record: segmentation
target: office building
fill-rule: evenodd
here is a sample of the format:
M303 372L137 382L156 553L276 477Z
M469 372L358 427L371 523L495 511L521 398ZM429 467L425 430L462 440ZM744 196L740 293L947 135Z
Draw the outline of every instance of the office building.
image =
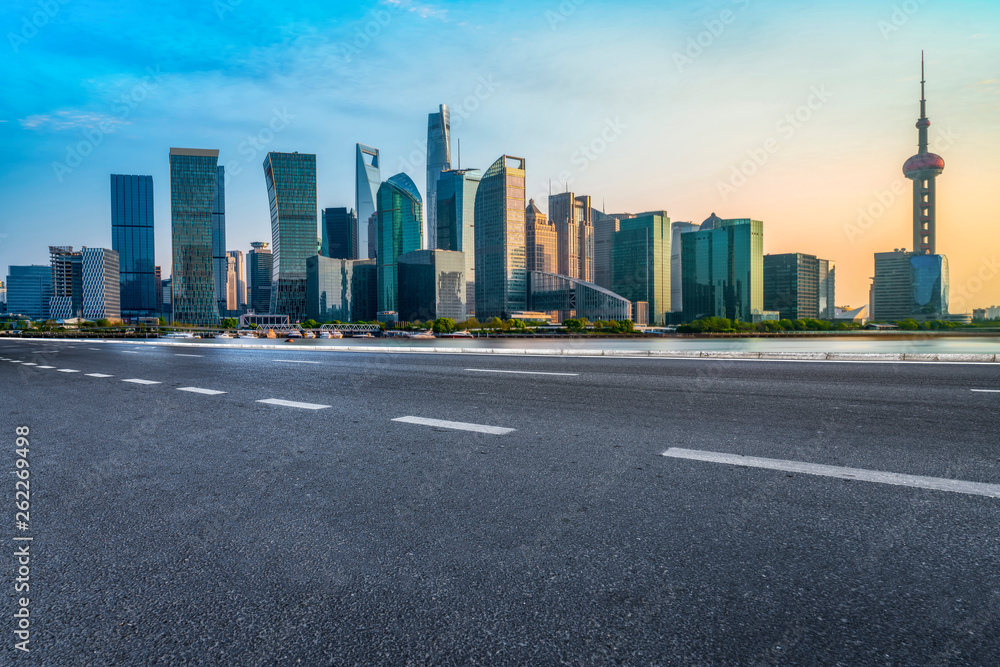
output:
M701 226L699 231L681 234L682 246L683 314L686 322L714 316L753 323L755 313L759 315L763 310L763 222L747 219L722 220L713 213Z
M0 313L7 313L7 292L5 283L0 280Z
M670 258L671 290L671 313L681 313L683 306L682 256L682 250L681 235L685 233L698 230L701 226L695 223L678 221L671 224L671 254Z
M316 254L317 224L316 173L316 156L312 154L270 152L263 163L271 214L272 242L272 274L270 314L287 314L293 323L306 318L306 260Z
M227 252L228 263L227 282L227 310L240 314L247 309L247 290L245 261L243 252L239 250L231 250Z
M834 261L830 260L819 259L819 319L830 320L834 319L836 308L836 266Z
M319 256L310 257L307 261L307 317L321 323L371 321L375 320L377 307L377 268L374 260L350 260Z
M594 282L599 286L610 289L612 284L611 268L612 246L613 234L620 229L619 218L606 214L594 208L592 212L594 235Z
M482 321L494 318L509 319L512 312L526 310L527 292L525 208L525 159L503 155L485 172L476 195L475 216L476 317Z
M224 165L217 166L215 191L213 199L212 228L213 273L217 303L220 316L227 311L227 289L228 261L226 253L225 179Z
M870 316L874 321L895 321L910 318L913 310L913 279L910 261L912 254L903 249L897 249L893 252L875 253L875 272L871 292Z
M163 279L161 285L162 298L161 307L161 312L164 318L171 322L172 318L171 291L172 279Z
M787 253L763 256L763 309L769 311L778 311L781 319L795 320L808 318L817 320L820 316L820 302L819 283L820 261L815 255L799 253Z
M248 287L248 307L256 313L269 313L272 275L273 258L267 242L251 242L252 249L247 255L246 280Z
M83 318L90 320L100 319L121 320L120 299L120 255L114 250L101 248L82 248L82 292Z
M217 150L170 148L172 266L171 301L173 322L213 327L219 322L219 309L214 276L213 253L213 224L216 208L217 186L219 175Z
M423 208L421 196L411 178L403 172L388 179L379 189L377 195L377 207L378 219L377 230L378 246L377 255L378 277L378 313L398 313L398 257L405 253L421 249L423 244L422 232Z
M49 246L52 290L48 311L50 319L61 319L78 318L83 316L82 274L82 252L74 252L72 246Z
M363 145L359 143L356 147L356 195L355 208L358 224L358 259L373 258L377 249L377 239L375 235L376 215L376 203L377 193L381 183L378 149Z
M158 299L159 283L156 275L154 243L154 212L152 175L125 175L115 174L110 177L111 195L112 249L118 253L120 266L120 297L121 315L129 319L154 316L161 310Z
M427 216L424 233L428 249L436 249L440 247L438 242L437 209L438 197L437 193L438 181L442 173L451 169L450 122L450 112L448 106L443 104L439 108L439 112L429 114L428 122L427 149L426 212Z
M458 322L463 321L467 318L466 303L465 257L463 252L440 250L419 250L401 254L398 258L398 313L400 321L427 321L442 318L450 318Z
M322 210L321 231L321 241L320 254L326 257L338 259L358 259L358 220L354 210L350 210L344 207L338 208L326 208Z
M49 309L52 293L52 266L40 265L17 266L11 265L6 279L7 297L7 313L22 315L31 320L48 320L50 313Z
M590 321L621 320L632 320L632 305L629 299L597 285L579 279L561 275L532 271L528 271L528 306L530 311L545 312L560 312L564 321L568 317L585 318Z
M482 176L481 171L472 169L466 170L448 170L440 174L437 185L437 247L440 249L463 253L465 260L466 295L465 299L467 313L471 318L475 313L475 201Z
M155 284L155 298L154 302L156 306L154 315L158 315L162 313L163 296L162 273L162 268L159 266L154 266Z
M649 322L658 325L666 325L671 309L670 300L671 296L670 283L671 223L666 211L654 211L619 220L619 230L612 235L612 292L626 298L634 304L641 301L649 304Z
M526 223L526 270L553 274L558 273L558 247L556 227L531 199L525 211Z
M589 282L594 282L594 232L590 196L577 196L571 192L550 195L548 219L555 227L557 238L557 273Z

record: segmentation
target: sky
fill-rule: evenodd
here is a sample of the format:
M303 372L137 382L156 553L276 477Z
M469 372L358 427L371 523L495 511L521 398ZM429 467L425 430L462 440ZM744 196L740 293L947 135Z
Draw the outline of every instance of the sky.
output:
M948 164L938 183L938 252L950 257L953 313L1000 303L1000 235L995 204L1000 172L1000 5L995 0L904 0L890 1L730 0L687 2L631 0L493 1L403 0L277 3L252 0L133 2L102 0L5 0L0 7L0 147L0 273L10 264L48 264L48 245L111 247L109 174L151 174L154 180L156 261L170 274L169 147L216 148L227 169L227 246L248 252L251 241L270 241L270 220L262 164L268 150L317 154L318 207L354 206L354 148L357 141L381 149L383 179L403 171L424 191L427 115L444 103L452 108L453 155L461 139L461 166L485 169L503 154L526 158L529 196L545 211L549 189L591 195L595 207L611 213L667 210L672 220L701 222L710 215L763 220L765 253L805 252L837 262L837 303L857 307L867 302L874 253L912 246L910 183L901 176L902 163L916 151L921 49L925 50L931 146Z

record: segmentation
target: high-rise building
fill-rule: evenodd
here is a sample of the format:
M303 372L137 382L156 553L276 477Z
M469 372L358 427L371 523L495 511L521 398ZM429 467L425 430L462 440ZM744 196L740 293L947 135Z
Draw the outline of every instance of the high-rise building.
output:
M558 245L556 227L531 199L525 211L526 223L526 271L554 274L558 273Z
M248 300L248 307L256 313L262 314L269 313L272 275L273 258L267 242L254 242L250 244L253 249L247 254L246 280L249 289Z
M159 313L160 305L157 297L159 285L155 270L153 185L151 175L125 175L115 174L110 176L111 192L112 248L118 253L120 265L120 297L121 315L127 318L149 317Z
M218 324L219 310L215 285L213 259L213 223L219 174L217 150L170 148L172 257L171 286L172 321L194 325L213 326Z
M611 269L612 243L613 234L620 229L619 218L605 213L596 209L592 210L594 234L594 283L609 290L612 285Z
M162 270L160 266L154 266L155 282L155 291L156 297L154 302L156 305L155 314L159 314L163 312L163 287Z
M63 319L83 317L82 270L82 252L74 252L72 246L50 246L51 287L52 291L48 309L50 319Z
M712 316L752 323L754 315L763 313L763 222L747 219L722 220L713 213L701 226L698 232L689 232L681 235L682 247L683 314L685 320L692 321Z
M423 208L421 196L411 178L403 172L389 178L379 189L377 194L378 218L377 230L378 246L377 255L379 299L378 310L379 314L398 312L398 257L405 253L421 249L423 244L422 230Z
M594 282L594 232L592 216L591 200L590 196L577 196L571 192L554 194L549 196L549 219L555 227L557 238L557 273L589 282Z
M356 204L355 208L358 224L358 259L374 258L374 253L377 246L377 241L374 237L377 193L381 183L381 179L378 149L363 145L359 143L356 147Z
M83 317L89 320L105 319L121 320L120 301L120 274L119 255L115 250L100 248L82 248L82 289Z
M229 271L227 277L227 309L241 314L247 309L247 294L246 269L243 252L239 250L231 250L226 252L229 260Z
M440 173L437 185L437 248L463 253L465 260L466 300L466 310L469 317L475 315L475 201L482 176L481 171L473 169L466 170L450 170Z
M897 321L911 317L913 296L912 268L910 262L912 254L903 249L897 249L893 252L875 253L875 272L871 292L870 316L872 320L885 321Z
M819 284L820 260L814 255L799 253L786 253L763 256L763 310L779 312L779 318L793 320L810 318L815 319L820 317L820 299Z
M819 318L827 320L833 320L836 315L836 266L834 261L821 259L819 261Z
M5 283L0 280L0 313L7 313L7 291Z
M649 303L649 322L658 326L668 323L668 315L671 311L670 265L671 243L671 221L666 211L654 211L619 220L619 230L612 236L612 292L628 299L633 305L633 311L637 302Z
M32 320L44 320L49 319L50 313L49 309L52 293L52 266L40 265L18 266L10 265L6 281L7 293L7 313L22 315Z
M335 321L344 322L371 321L376 320L377 298L377 268L374 260L350 260L331 258L320 255L307 259L307 310L309 318L322 323Z
M161 311L163 314L165 319L172 320L172 305L171 303L172 279L167 279L163 280L161 285L162 297Z
M316 174L316 156L312 154L270 152L263 163L271 214L273 266L270 313L287 314L293 323L306 318L306 259L316 254L317 223Z
M475 218L476 316L481 320L497 317L505 320L511 318L511 313L525 311L527 300L525 205L525 159L504 155L485 172L476 195Z
M428 122L427 149L426 211L427 217L424 227L424 235L428 249L435 249L439 248L438 240L437 213L438 198L437 193L438 183L441 173L451 169L450 120L450 112L447 105L441 104L438 112L429 114Z
M213 200L212 223L212 236L213 270L216 297L220 316L228 310L227 293L228 259L226 253L225 179L224 165L217 167L215 190Z
M700 226L694 223L677 221L671 224L671 255L670 259L671 289L671 312L676 313L682 312L683 302L682 259L682 248L681 235L685 233L698 230Z
M400 321L426 321L441 318L451 318L457 322L464 321L467 316L465 301L466 288L464 253L444 250L418 250L402 254L398 258L398 312Z
M327 208L322 210L320 255L337 259L356 259L358 255L358 220L354 210L350 210L345 207L339 208Z

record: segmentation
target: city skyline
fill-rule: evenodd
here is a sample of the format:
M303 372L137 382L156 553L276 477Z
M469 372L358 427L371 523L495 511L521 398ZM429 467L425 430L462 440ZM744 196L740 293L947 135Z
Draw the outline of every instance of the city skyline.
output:
M524 155L532 164L526 195L545 206L549 178L556 193L567 189L592 197L594 209L636 212L666 209L672 220L702 220L715 210L723 218L751 217L766 220L765 253L817 253L838 262L838 306L865 303L874 254L911 245L910 187L899 167L900 158L913 153L912 123L917 116L920 49L927 45L927 94L934 122L928 142L948 162L948 175L938 184L938 251L950 257L953 312L964 312L1000 301L993 254L961 241L993 232L987 197L1000 172L991 157L1000 143L1000 85L988 69L998 50L987 37L1000 23L999 8L977 1L930 7L893 19L891 7L808 8L791 20L749 2L715 3L695 11L644 4L573 3L569 13L513 3L507 10L438 5L439 12L405 3L372 4L349 10L302 10L302 16L279 15L252 2L227 3L221 17L208 5L198 36L221 35L261 51L262 64L190 46L179 63L167 42L125 47L109 35L139 20L123 8L105 17L103 27L83 15L90 2L65 6L29 41L10 45L16 56L3 66L15 92L0 115L0 130L11 150L2 186L9 202L0 239L0 266L44 263L50 241L110 248L106 184L109 173L152 174L155 188L156 262L169 276L169 176L160 156L168 145L220 148L219 164L228 168L228 251L268 238L269 218L258 165L268 151L316 153L319 208L353 205L355 143L380 147L383 174L405 171L425 195L426 115L445 103L452 108L452 137L463 140L462 167L485 169L501 153ZM372 74L391 62L400 83L419 66L397 58L401 36L436 41L429 60L439 64L478 40L480 52L509 51L510 57L454 63L454 77L431 84L413 75L405 106L375 95L385 77ZM101 64L81 79L80 65L55 72L65 57L80 57L76 39L62 40L69 26L109 40L88 62ZM610 75L635 48L648 48L662 66L653 79L643 74ZM294 49L249 28L263 11L294 39ZM563 55L560 46L602 31L608 38L594 54ZM319 109L305 94L327 74L326 94L353 99ZM370 45L352 51L354 35L372 21L380 28ZM76 167L67 163L67 149L85 141L92 136L90 151ZM15 26L33 5L13 2L3 10ZM280 60L295 77L280 81L262 70ZM760 30L791 30L782 44L766 44ZM184 12L154 9L167 30ZM38 216L37 196L51 205L51 215ZM635 25L640 11L651 28ZM639 88L651 81L664 91ZM312 24L330 29L322 38ZM568 114L563 97L576 101ZM629 33L629 48L616 45ZM303 91L289 85L297 76ZM191 106L195 94L207 101ZM665 33L655 42L653 27Z

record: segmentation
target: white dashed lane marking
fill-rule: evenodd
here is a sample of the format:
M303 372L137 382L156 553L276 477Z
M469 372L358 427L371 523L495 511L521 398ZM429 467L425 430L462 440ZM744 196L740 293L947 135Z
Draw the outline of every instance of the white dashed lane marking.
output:
M58 372L71 373L77 373L81 372L79 370L69 369L58 369Z
M256 402L261 403L285 407L299 408L303 409L316 410L326 409L332 407L328 405L315 404L291 401L279 399L265 399L256 401Z
M580 375L576 373L544 372L518 371L519 370L504 370L482 369L471 369L464 369L469 372L490 373L518 374L531 375L554 376L567 376L576 377Z
M215 390L193 387L183 387L178 389L178 391L181 391L199 394L208 395L220 395L228 392Z
M53 366L49 366L45 365L47 366L38 366L39 369L52 369L57 368Z
M977 393L1000 393L1000 390L984 389L973 389L970 391Z
M102 374L98 373L94 373L90 374L87 374L88 377L103 378L113 377L113 375Z
M409 416L393 419L393 421L455 430L476 432L497 435L503 435L515 431L516 429L491 426L468 423L448 421Z
M182 357L196 357L200 358L204 356L205 355L191 354L175 354L175 356Z
M150 385L161 384L161 382L147 380L141 379L126 379L122 382L131 383L145 385Z

